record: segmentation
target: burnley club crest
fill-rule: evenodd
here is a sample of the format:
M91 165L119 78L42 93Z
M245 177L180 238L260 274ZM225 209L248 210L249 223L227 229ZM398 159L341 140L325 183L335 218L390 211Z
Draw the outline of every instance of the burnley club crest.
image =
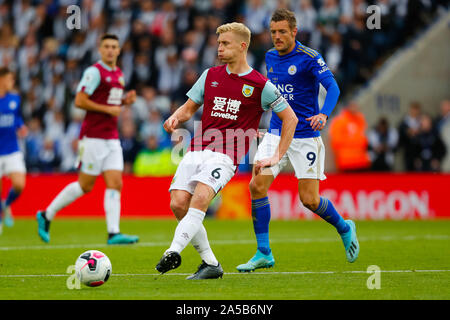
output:
M249 97L253 94L254 88L254 87L244 84L243 89L242 87L242 92L245 97Z

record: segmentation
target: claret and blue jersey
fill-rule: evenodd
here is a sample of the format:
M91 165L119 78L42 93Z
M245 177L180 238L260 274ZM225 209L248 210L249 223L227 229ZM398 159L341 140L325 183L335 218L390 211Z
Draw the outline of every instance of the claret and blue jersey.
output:
M20 111L20 96L16 94L11 93L7 93L6 95L0 98L0 156L7 155L19 151L19 146L16 132L24 123Z
M312 131L309 121L304 120L321 112L329 116L337 101L339 90L332 74L321 55L314 50L307 47L296 41L296 46L291 52L285 55L279 55L278 51L274 49L269 50L266 54L266 59L267 77L278 89L288 102L296 114L299 120L295 133L294 138L308 138L320 136L320 131ZM333 91L333 96L327 97L323 108L319 111L318 96L321 82L326 89L331 87L335 90L329 90L327 95ZM273 112L269 131L280 136L282 120ZM337 88L337 96L335 94Z

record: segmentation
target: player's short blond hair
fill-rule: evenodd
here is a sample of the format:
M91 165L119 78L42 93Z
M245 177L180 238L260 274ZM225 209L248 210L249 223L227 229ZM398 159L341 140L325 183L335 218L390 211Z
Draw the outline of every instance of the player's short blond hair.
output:
M239 36L247 45L247 49L250 46L251 32L249 28L243 24L241 23L234 22L230 23L224 24L217 28L216 33L220 35L221 34L227 32L232 32Z

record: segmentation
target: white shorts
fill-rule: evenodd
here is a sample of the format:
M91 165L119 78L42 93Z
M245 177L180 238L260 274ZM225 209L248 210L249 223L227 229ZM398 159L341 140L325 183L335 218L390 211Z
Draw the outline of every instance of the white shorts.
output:
M227 184L234 175L236 170L236 167L230 157L222 153L216 152L209 150L204 150L202 151L190 151L184 156L179 165L172 181L169 191L174 190L184 190L192 194L193 194L196 186L198 182L204 183L212 188L217 193Z
M324 174L325 152L325 147L321 138L322 137L316 137L312 138L294 138L291 143L287 151L279 163L271 167L270 168L275 178L286 165L288 160L292 164L297 179L315 179L324 180L327 178ZM254 163L258 160L260 160L272 157L280 141L280 136L266 133L258 149L254 159Z
M18 151L10 154L0 156L0 178L11 173L26 173L26 169L24 159L22 152Z
M95 176L100 175L103 171L114 170L123 171L124 166L122 149L120 144L120 140L116 139L107 139L89 138L85 137L79 141L78 151L79 149L78 161L81 162L81 166L80 170L84 173Z

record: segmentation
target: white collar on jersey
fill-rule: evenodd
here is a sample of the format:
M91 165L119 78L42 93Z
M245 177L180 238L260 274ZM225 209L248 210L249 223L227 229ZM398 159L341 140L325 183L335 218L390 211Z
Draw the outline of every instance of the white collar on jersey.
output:
M99 60L98 63L102 65L106 70L111 71L115 71L117 67L113 69L102 61L103 60Z
M247 75L253 71L253 69L254 68L250 67L250 70L246 72L238 74L239 78L240 77ZM232 73L230 71L227 64L226 69L227 73L230 74Z

